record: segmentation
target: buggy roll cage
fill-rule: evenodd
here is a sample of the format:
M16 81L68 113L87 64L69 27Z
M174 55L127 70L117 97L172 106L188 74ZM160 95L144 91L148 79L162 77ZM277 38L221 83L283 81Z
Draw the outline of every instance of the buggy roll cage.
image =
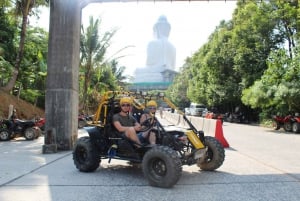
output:
M120 97L121 98L125 96L132 98L132 106L139 110L144 110L146 107L147 102L151 100L160 100L165 102L171 109L176 110L178 114L182 115L184 120L188 124L190 128L194 133L198 133L197 129L193 126L193 125L187 118L183 111L182 111L172 103L169 99L164 96L164 93L160 92L157 95L149 94L146 92L140 92L120 91L108 91L104 93L104 94L101 98L96 112L92 122L92 124L98 126L102 127L106 125L107 116L109 103L114 104L119 104ZM99 121L101 113L102 115L103 113L103 122ZM144 100L144 102L140 102L137 100ZM205 136L201 136L202 139ZM118 101L116 102L112 103L114 102L112 101Z

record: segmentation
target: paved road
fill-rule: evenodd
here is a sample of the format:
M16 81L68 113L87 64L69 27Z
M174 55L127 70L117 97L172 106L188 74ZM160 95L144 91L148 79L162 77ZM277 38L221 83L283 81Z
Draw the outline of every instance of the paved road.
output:
M269 129L253 126L224 123L223 128L225 137L230 145L226 150L226 158L224 164L215 172L202 172L195 166L184 166L182 176L177 185L170 189L162 189L149 186L139 167L132 167L124 161L115 160L109 164L104 159L99 169L92 173L80 173L73 164L72 156L70 151L53 154L41 154L43 138L33 141L25 141L21 138L10 142L0 142L0 201L99 201L130 200L145 201L149 200L176 201L182 200L197 201L201 200L210 201L256 201L260 200L265 201L300 201L300 135L287 134L282 131L273 131Z

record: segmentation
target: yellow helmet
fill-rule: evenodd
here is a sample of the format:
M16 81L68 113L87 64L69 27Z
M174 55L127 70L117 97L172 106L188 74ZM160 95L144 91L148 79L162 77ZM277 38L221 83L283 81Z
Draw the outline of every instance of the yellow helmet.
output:
M148 104L146 105L147 107L154 106L152 107L157 107L157 105L156 101L152 100L146 103Z
M132 103L132 99L129 97L122 97L120 100L120 105L125 104L123 103L127 103L131 104Z

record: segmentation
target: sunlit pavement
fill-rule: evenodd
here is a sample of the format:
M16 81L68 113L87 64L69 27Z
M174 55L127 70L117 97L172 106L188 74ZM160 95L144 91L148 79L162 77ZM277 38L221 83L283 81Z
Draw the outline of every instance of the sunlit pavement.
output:
M225 123L223 129L230 146L226 151L226 158L224 163L217 171L211 172L200 171L196 165L190 166L183 166L182 176L176 185L170 189L157 188L149 186L139 166L131 166L125 161L114 160L109 164L107 160L102 160L100 168L91 173L78 172L73 163L71 151L61 152L54 154L42 154L43 136L34 141L26 141L22 138L7 142L0 142L0 168L0 201L73 201L126 200L210 200L220 201L227 200L254 200L278 200L296 201L300 200L300 170L299 153L300 135L286 134L273 132L267 129L253 126ZM87 134L79 130L79 137Z

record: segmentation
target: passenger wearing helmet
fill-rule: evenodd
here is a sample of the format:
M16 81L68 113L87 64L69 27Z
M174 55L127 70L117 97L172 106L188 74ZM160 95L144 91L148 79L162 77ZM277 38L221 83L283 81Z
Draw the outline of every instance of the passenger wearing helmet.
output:
M131 110L131 105L132 101L130 97L124 97L120 99L120 103L121 111L113 116L113 124L115 127L119 132L124 133L125 136L134 142L135 142L137 147L138 147L142 144L141 143L137 135L137 130L138 132L141 128L140 124L139 124L133 116L129 114L130 108Z
M140 119L140 122L141 124L148 119L152 117L155 115L157 107L157 104L153 99L146 104L147 109L146 107L147 112L142 115ZM142 143L146 143L147 142L153 145L154 144L156 144L156 133L151 130L149 130L138 134L139 138Z

